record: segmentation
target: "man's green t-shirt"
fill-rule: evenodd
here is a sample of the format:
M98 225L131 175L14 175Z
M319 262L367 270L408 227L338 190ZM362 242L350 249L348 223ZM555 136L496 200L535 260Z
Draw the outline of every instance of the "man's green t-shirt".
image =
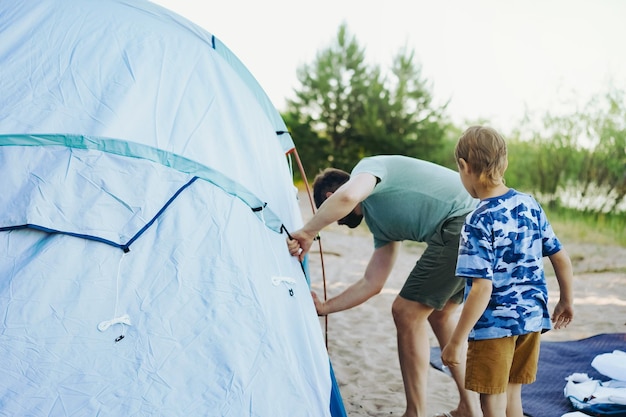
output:
M425 161L400 155L382 155L362 159L352 170L351 175L362 173L369 173L380 179L373 191L360 205L366 222L373 235L376 249L390 242L408 240L422 242L427 241L442 223L449 218L466 215L473 210L478 202L469 195L462 184L458 173L445 167Z

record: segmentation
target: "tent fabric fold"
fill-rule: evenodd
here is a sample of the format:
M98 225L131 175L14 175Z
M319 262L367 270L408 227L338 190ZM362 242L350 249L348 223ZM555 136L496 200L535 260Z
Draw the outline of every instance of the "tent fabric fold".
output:
M213 35L176 14L143 0L37 0L26 2L0 2L0 292L0 415L59 416L210 416L335 417L346 416L310 294L306 268L287 252L283 230L295 230L303 224L286 152L295 146L278 112L240 60Z

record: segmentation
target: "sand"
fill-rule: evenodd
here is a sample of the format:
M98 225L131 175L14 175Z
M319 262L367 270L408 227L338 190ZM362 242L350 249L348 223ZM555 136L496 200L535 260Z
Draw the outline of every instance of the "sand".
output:
M361 305L349 310L332 314L325 318L320 318L320 325L326 337L330 358L349 417L400 416L404 413L405 401L397 353L395 328L391 314L391 306L403 283L425 246L414 242L404 242L396 264L382 292ZM601 333L626 332L626 248L617 246L601 246L577 242L563 241L564 246L572 259L575 275L575 319L568 328L548 332L542 336L542 340L551 341L575 340ZM324 272L328 298L338 294L361 277L373 250L372 238L365 225L353 230L333 224L321 232L322 258L318 246L314 244L310 252L309 261L312 289L323 298ZM428 389L429 394L428 415L450 410L457 405L458 395L452 378L432 368L429 370ZM558 286L549 261L545 260L551 310L558 299ZM302 214L305 220L312 215L307 196L301 195ZM431 346L438 346L432 332L430 338Z

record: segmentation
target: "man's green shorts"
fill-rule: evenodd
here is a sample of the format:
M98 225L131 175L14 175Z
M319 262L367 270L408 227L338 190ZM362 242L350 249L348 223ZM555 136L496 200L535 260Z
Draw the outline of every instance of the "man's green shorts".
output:
M460 235L466 215L447 219L440 225L427 242L427 248L417 262L406 281L400 293L403 298L421 303L432 307L438 310L442 309L450 299L459 305L463 300L465 280L455 276Z

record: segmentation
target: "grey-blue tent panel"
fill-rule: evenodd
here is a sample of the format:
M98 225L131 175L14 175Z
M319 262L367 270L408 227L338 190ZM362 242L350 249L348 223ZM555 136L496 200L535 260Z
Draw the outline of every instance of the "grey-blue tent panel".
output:
M243 188L219 173L185 159L140 145L134 144L130 150L128 145L116 140L65 135L15 136L3 135L0 139L0 163L6 186L0 198L0 230L29 227L53 233L62 233L94 239L126 249L137 237L174 199L197 179L208 181L241 199L255 212L262 212L263 220L272 230L280 232L281 222L262 201Z

